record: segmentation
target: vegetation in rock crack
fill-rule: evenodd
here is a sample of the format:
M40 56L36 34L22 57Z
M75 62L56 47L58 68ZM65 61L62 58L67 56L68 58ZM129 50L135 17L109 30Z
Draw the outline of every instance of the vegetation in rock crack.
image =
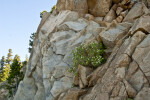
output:
M54 5L51 10L50 13L51 13L56 9L56 5Z
M36 33L32 33L30 37L29 43L29 47L28 50L30 54L32 50L33 43Z
M48 13L52 13L56 8L56 5L55 5L50 9L52 10ZM44 13L48 11L45 10L41 12L40 13L40 18L42 18Z
M77 71L77 67L79 64L84 66L87 67L95 68L99 66L107 60L102 56L104 55L104 51L106 48L102 42L98 43L96 42L92 42L94 43L89 44L86 46L83 44L82 44L74 50L72 51L73 57L73 68L70 69L70 72L72 72L76 73Z
M48 11L45 10L41 12L40 13L40 18L42 18L43 14Z

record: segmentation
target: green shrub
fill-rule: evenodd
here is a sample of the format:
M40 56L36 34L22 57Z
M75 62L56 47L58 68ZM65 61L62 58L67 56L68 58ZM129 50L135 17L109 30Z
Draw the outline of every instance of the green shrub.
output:
M93 43L86 45L88 46L83 45L83 44L76 48L77 49L72 51L73 57L73 68L70 69L70 71L76 73L77 71L77 67L79 64L85 66L93 68L95 68L99 66L106 61L104 57L103 58L104 52L104 51L106 48L102 42L98 43L94 42Z
M51 10L50 13L54 12L52 11L56 9L56 5L54 5Z
M41 12L40 13L40 18L42 18L43 14L48 11L45 10Z

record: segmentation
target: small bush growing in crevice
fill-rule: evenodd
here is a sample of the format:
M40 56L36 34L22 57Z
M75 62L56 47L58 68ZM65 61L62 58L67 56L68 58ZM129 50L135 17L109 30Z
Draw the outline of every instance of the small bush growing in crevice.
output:
M40 13L40 18L42 18L44 13L48 11L45 10L41 12Z
M72 51L73 57L73 66L70 70L70 72L72 72L76 73L77 71L77 67L79 64L85 66L86 68L86 66L88 67L95 68L99 66L107 60L102 56L104 55L104 51L106 48L102 42L98 43L97 42L93 42L93 43L86 45L88 46L83 45L83 44L76 48L77 49Z
M51 10L50 13L51 13L56 9L56 5L54 5Z

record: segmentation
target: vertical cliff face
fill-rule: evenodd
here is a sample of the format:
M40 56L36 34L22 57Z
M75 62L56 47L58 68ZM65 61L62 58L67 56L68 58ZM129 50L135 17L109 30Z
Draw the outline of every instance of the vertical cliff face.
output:
M108 0L94 0L93 2L89 0L58 0L57 7L59 13L54 16L53 14L45 13L37 30L37 34L34 43L33 48L27 68L26 73L24 79L20 83L16 94L13 100L82 100L124 100L128 98L135 98L135 100L149 100L150 94L150 90L149 86L150 80L150 61L149 63L150 55L150 10L143 4L146 2L147 6L149 1L146 1L143 3L139 2L135 2L126 0L121 1L115 0L114 1ZM83 66L80 66L80 71L81 73L76 80L77 87L72 88L73 78L74 76L68 72L68 68L73 67L72 60L72 51L82 43L88 44L95 41L103 41L103 42L107 48L106 53L108 57L107 62L99 67L89 74L87 75L88 69ZM85 14L89 12L91 14Z

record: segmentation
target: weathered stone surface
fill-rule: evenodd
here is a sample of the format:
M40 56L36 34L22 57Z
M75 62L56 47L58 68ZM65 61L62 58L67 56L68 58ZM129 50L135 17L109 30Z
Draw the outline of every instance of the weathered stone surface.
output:
M138 3L134 5L134 6L129 12L126 16L123 21L133 21L138 18L144 14L143 8L144 4L142 3Z
M150 88L146 87L148 88L143 88L137 95L134 100L149 100L150 94Z
M128 10L126 10L122 12L119 14L124 17L128 14Z
M112 1L110 0L93 0L95 1L91 0L87 0L88 3L89 13L97 17L104 17L109 11L112 4Z
M62 100L79 100L79 96L84 95L87 91L87 90L76 88L71 88L73 89L69 89L65 96L64 96Z
M0 86L1 87L0 92L0 100L7 100L8 98L9 93L8 90L7 90L4 88L2 88L2 84L4 83L1 83Z
M77 75L78 76L74 76L73 81L74 85L79 85L79 76Z
M122 14L121 13L124 9L120 7L118 7L116 11L116 14L118 15Z
M130 56L132 55L136 47L145 37L146 36L145 33L144 33L140 31L136 32L131 38L125 40L125 41L121 47L120 46L119 54L121 52L126 54Z
M87 1L85 0L80 1L82 0L75 0L77 1L73 0L58 0L56 6L58 11L60 12L62 10L68 10L75 11L79 13L79 15L83 16L88 12L88 8Z
M115 26L106 31L101 32L100 35L101 38L104 44L108 47L113 48L115 44L116 44L118 40L124 37L126 33L127 30L128 32L129 25L128 27L124 27L124 26L118 24L118 26L117 24L115 28Z
M36 87L34 81L34 79L33 78L29 78L25 77L23 81L20 82L17 92L14 98L14 100L28 100L26 99L30 100L34 100L34 98L36 91Z
M147 0L148 6L149 9L150 7L150 0Z
M72 80L69 78L65 77L63 78L59 81L55 81L53 86L51 90L51 94L54 95L52 96L56 98L57 96L63 92L64 92L70 88L71 88L72 84Z
M86 14L85 17L87 20L94 20L94 16L90 14Z
M108 22L112 22L116 17L116 14L114 10L112 9L111 9L104 18L104 21Z
M88 84L87 76L90 74L91 74L92 70L93 72L92 68L85 67L81 65L78 66L79 75L80 79L79 80L81 79L82 84L83 82L83 87L87 86ZM80 88L81 88L81 87L80 86Z
M128 71L126 78L133 87L135 89L136 89L137 92L139 92L143 86L145 86L149 84L147 80L144 75L138 67L139 67L137 63L135 62L131 62L133 63L130 63Z
M68 26L68 28L73 30L76 31L80 31L84 29L86 29L84 28L88 25L83 23L82 24L78 22L73 22L69 21L71 22L66 22L62 25L64 25Z
M129 31L129 34L133 35L134 33L138 31L142 31L146 33L146 34L150 33L150 16L142 16L141 18L137 20Z
M63 32L58 32L58 36L56 32L56 35L55 33L53 38L52 41L53 39L57 42L54 43L53 51L57 52L56 53L56 54L65 55L67 53L67 49L66 49L70 44L73 39L74 37L75 39L75 32L73 31L67 31Z
M56 78L57 79L62 77L62 75L63 77L65 73L68 69L69 67L65 62L64 64L63 62L55 66L55 70L53 74L54 78Z
M109 100L109 94L107 93L102 93L98 95L97 95L95 99L96 100Z
M150 57L149 48L150 43L149 28L150 24L149 17L149 11L143 3L137 3L132 9L133 1L125 0L121 1L117 0L81 0L58 0L57 7L58 12L59 10L59 15L48 14L44 15L42 20L37 31L37 35L34 41L33 48L29 62L27 67L26 74L24 80L20 84L14 100L81 100L125 100L130 97L131 98L142 98L146 99L150 95L141 88L149 87L150 79L149 61ZM105 57L108 58L106 63L100 66L95 70L88 67L80 66L79 64L78 70L79 72L78 77L74 77L74 82L73 79L73 74L68 72L68 69L73 66L72 58L73 56L71 52L78 46L82 43L88 44L94 41L97 42L101 41L101 39L107 48ZM89 14L83 18L79 17L78 13L69 11L60 11L67 9L79 12L80 16L86 14L89 8ZM126 21L132 21L130 22L122 22L122 18L126 17ZM73 81L77 88L71 89ZM112 8L111 6L112 1L114 3L120 3L118 4L114 4ZM144 97L140 96L142 93ZM131 9L128 14L128 12L131 7ZM86 88L85 90L80 88ZM120 9L120 7L124 9Z
M99 67L91 73L88 77L89 85L87 86L92 86L96 84L97 80L101 77L102 77L99 73L99 72L102 68L104 65L103 65Z
M116 19L117 22L120 23L122 22L123 18L123 16L118 16Z
M123 0L112 0L112 2L117 4L121 2Z
M98 23L102 22L103 21L103 17L95 17L94 21Z
M137 63L139 66L141 70L145 75L149 81L150 83L150 69L149 71L150 67L149 64L150 54L149 56L150 52L149 53L150 45L150 35L148 35L137 47L132 57Z
M58 11L65 10L65 8L66 0L58 0L56 6Z
M122 81L124 82L126 89L127 93L129 98L134 98L136 95L136 90L132 88L132 86L125 80Z
M70 10L78 12L81 16L84 16L87 12L88 14L88 9L87 0L66 0L66 5L65 6L66 10Z

